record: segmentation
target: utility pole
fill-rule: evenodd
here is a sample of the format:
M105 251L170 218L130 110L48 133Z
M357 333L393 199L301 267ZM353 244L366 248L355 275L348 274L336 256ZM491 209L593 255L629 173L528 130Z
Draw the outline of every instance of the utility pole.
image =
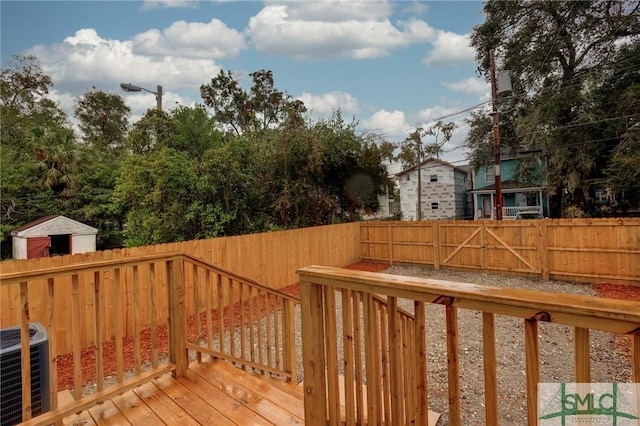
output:
M421 194L421 142L422 132L420 128L417 133L417 141L416 139L417 147L417 169L418 173L417 186L417 211L416 216L418 221L422 221L421 202L422 199Z
M157 110L160 112L162 112L162 103L163 89L161 85L157 85L156 97L157 105Z
M497 97L496 76L494 50L492 48L489 52L490 60L490 77L491 81L492 103L493 126L494 148L494 164L495 169L494 173L496 197L495 205L496 211L496 219L501 221L503 216L502 207L502 194L500 156L500 138L499 125L500 121L498 108L497 105Z

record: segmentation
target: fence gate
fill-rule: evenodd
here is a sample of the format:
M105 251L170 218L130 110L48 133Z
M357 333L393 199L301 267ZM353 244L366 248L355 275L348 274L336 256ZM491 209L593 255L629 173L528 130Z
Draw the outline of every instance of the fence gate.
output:
M540 255L540 235L536 228L520 222L514 222L505 226L504 222L500 224L472 223L467 224L459 223L440 224L439 229L440 253L440 265L449 267L480 270L484 271L508 271L539 275L542 271Z

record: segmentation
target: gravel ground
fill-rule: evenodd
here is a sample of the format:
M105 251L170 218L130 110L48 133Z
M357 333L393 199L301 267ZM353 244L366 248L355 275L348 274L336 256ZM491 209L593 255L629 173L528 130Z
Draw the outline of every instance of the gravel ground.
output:
M526 424L524 325L522 320L496 315L497 357L500 425L519 425ZM483 375L481 313L459 308L458 317L461 377L462 425L485 425ZM596 291L590 284L579 284L473 273L445 271L435 271L419 267L393 266L383 272L388 274L439 279L502 287L522 288L540 291L598 296ZM446 338L443 306L432 305L427 307L428 384L430 410L443 414L437 426L448 425L447 389ZM540 372L541 382L574 382L573 344L573 328L541 322L539 326ZM625 356L616 350L611 333L593 332L590 333L592 382L629 382L631 377L631 367ZM405 300L399 303L407 302L403 307L412 312L412 304Z

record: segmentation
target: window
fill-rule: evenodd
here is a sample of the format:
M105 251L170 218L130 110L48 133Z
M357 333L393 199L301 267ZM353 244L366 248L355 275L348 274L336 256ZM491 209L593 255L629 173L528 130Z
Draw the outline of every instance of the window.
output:
M494 182L495 180L495 171L494 166L487 166L485 169L485 181L488 182Z
M431 175L430 176L430 182L437 182L438 180L438 176L435 174Z
M431 203L431 209L434 210L438 210L439 208L439 204L438 202L435 202Z

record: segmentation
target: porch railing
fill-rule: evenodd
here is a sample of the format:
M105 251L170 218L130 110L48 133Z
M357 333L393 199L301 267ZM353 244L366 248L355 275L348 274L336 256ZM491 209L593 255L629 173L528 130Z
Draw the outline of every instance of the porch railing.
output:
M482 317L484 380L484 401L486 424L498 425L498 405L495 316L521 318L524 325L526 368L526 400L528 425L537 425L537 387L540 377L538 326L539 321L568 325L574 328L575 382L590 383L589 330L599 330L630 335L632 344L632 381L640 383L640 305L629 301L598 298L566 294L554 294L518 289L488 287L470 284L405 277L317 266L311 266L298 270L302 287L302 333L306 421L310 424L363 424L367 415L367 424L428 424L427 368L425 326L425 304L444 305L446 333L449 421L451 425L461 425L461 397L459 348L457 318L459 308L480 312ZM400 300L413 304L414 315L411 319L398 308ZM387 300L384 316L375 301L379 295ZM362 391L363 377L366 382L367 392L365 399ZM340 374L344 376L344 387L338 386Z
M503 219L515 219L519 212L533 212L543 214L542 206L515 206L513 207L503 207Z
M295 377L294 311L297 299L186 254L170 253L107 261L89 262L48 269L0 274L0 287L19 285L19 302L22 308L21 327L22 420L27 425L61 424L62 419L115 396L168 372L180 377L185 374L189 360L189 350L195 351L198 359L205 353L250 368L290 380ZM44 324L53 336L54 319L64 310L71 310L71 321L67 326L74 343L71 358L73 403L58 407L58 363L61 357L53 355L49 359L51 411L35 417L31 414L31 369L29 344L29 293L42 290L43 285L48 294L47 319ZM89 319L79 315L80 293L92 293ZM106 309L114 310L113 335L104 335ZM70 291L69 306L54 304L54 292ZM91 346L84 349L80 343L83 335L93 336ZM84 369L87 355L95 359L88 374ZM48 341L50 354L57 354L55 337ZM130 329L122 322L128 315L131 319ZM131 284L128 292L123 284L126 280ZM116 366L109 367L112 360Z

